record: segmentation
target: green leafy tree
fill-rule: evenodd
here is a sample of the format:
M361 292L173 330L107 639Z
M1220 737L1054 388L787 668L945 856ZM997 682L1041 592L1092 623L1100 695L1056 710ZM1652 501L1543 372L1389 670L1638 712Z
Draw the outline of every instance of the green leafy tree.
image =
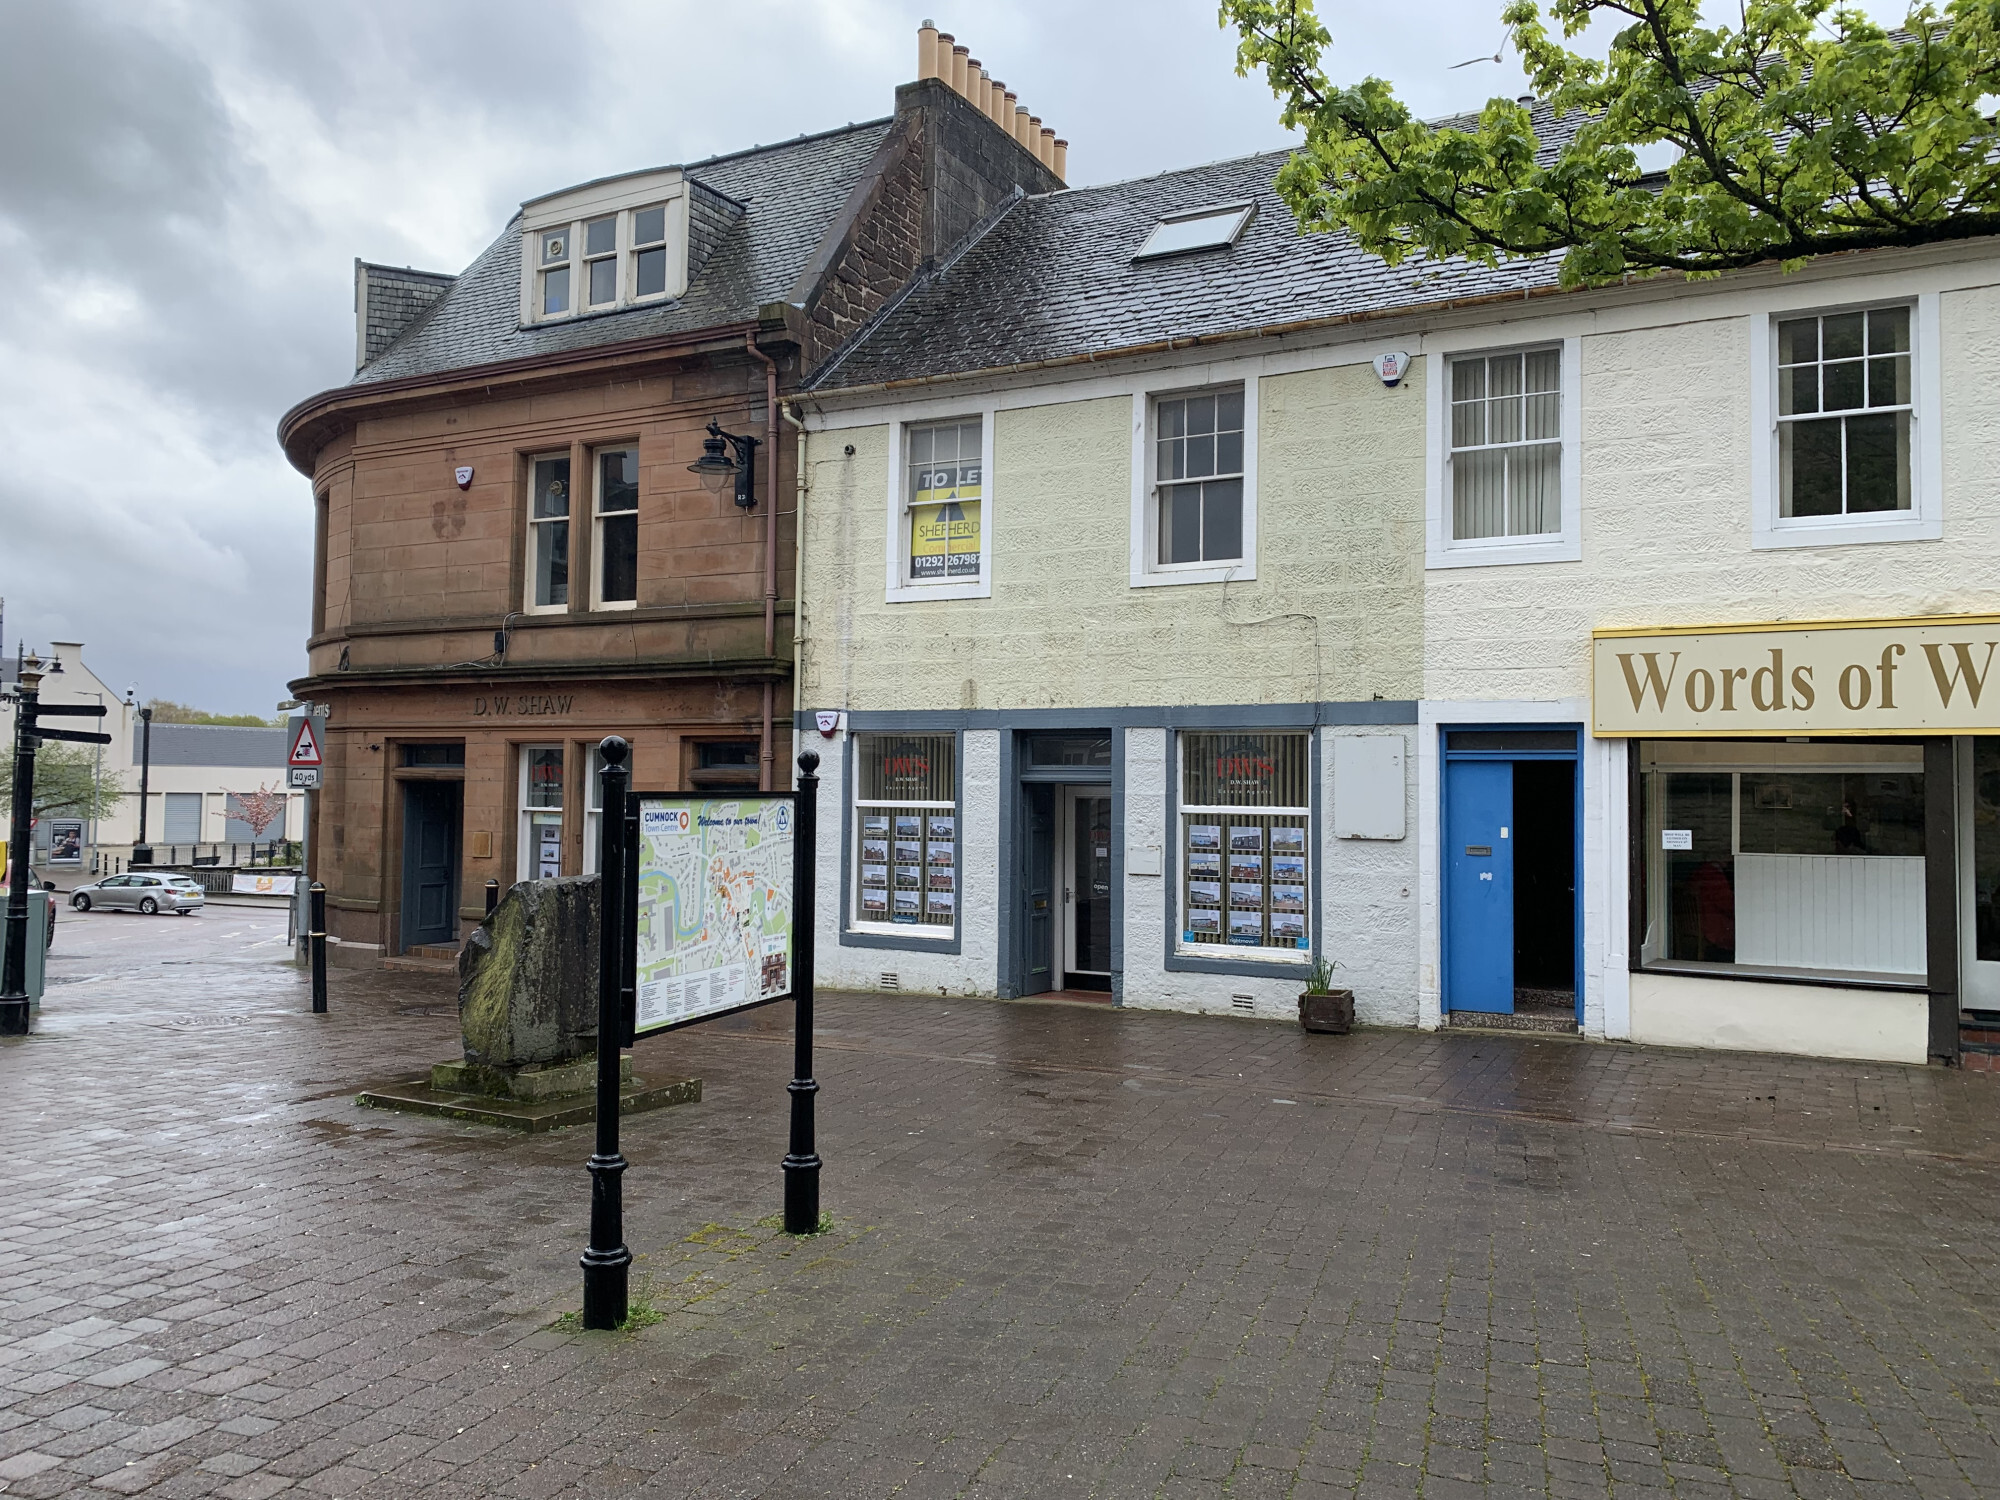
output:
M1696 0L1511 0L1501 17L1549 114L1496 98L1476 115L1430 125L1415 118L1381 78L1336 88L1321 69L1330 38L1308 0L1222 0L1221 23L1239 32L1238 73L1263 72L1281 103L1283 123L1307 137L1276 182L1303 229L1348 229L1362 247L1395 265L1413 252L1485 262L1560 254L1565 284L1593 284L1657 270L1704 276L1772 259L1792 265L1829 252L1936 242L2000 232L2000 132L1988 93L2000 92L2000 0L1915 5L1896 33L1828 0L1739 0L1732 25L1706 26ZM1603 62L1565 47L1599 16L1624 22ZM1641 172L1639 151L1666 146L1680 152L1665 174Z
M111 813L127 793L113 778L98 776L96 751L85 747L44 741L37 752L30 814L36 818L54 815L101 819ZM11 810L14 790L13 762L10 755L0 758L0 803Z

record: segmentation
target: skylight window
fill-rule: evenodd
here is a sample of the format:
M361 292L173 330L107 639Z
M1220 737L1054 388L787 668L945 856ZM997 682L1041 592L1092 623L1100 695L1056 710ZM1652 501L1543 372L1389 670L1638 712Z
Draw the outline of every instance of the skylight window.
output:
M1145 243L1132 257L1134 261L1164 257L1202 249L1225 248L1233 245L1255 215L1255 203L1241 202L1188 211L1163 217L1154 227Z

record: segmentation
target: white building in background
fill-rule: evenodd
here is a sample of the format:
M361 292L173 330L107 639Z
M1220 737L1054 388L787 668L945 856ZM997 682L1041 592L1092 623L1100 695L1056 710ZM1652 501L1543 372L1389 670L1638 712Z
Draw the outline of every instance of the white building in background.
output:
M286 731L278 728L153 723L145 830L159 862L192 858L197 845L204 856L220 852L227 861L229 847L303 837L303 795L285 791ZM35 866L63 887L126 859L138 837L143 726L137 709L88 667L82 643L55 642L38 692L43 703L101 705L107 710L103 719L64 719L62 727L108 732L112 743L94 750L104 780L123 787L128 795L108 814L98 820L55 813L37 824L33 841ZM260 834L252 828L243 798L270 791L283 799L282 808ZM12 746L15 711L11 697L0 697L0 744ZM11 656L0 669L0 679L11 687L16 666Z

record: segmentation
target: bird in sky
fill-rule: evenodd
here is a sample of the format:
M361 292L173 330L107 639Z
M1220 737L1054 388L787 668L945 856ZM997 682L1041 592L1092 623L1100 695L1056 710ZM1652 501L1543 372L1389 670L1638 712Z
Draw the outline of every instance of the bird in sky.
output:
M1451 70L1486 62L1501 63L1504 58L1504 52L1512 40L1512 27L1503 34L1502 41L1494 54L1489 57L1485 56L1476 57L1450 66Z

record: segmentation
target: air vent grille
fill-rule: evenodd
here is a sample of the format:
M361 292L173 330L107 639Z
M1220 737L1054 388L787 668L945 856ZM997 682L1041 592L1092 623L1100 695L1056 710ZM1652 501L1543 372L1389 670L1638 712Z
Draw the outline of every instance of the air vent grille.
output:
M1242 1012L1252 1012L1255 1008L1255 1002L1253 996L1243 993L1233 993L1231 997L1231 1005L1234 1010Z
M893 991L900 990L899 973L892 971L883 971L880 975L879 987L884 990Z

